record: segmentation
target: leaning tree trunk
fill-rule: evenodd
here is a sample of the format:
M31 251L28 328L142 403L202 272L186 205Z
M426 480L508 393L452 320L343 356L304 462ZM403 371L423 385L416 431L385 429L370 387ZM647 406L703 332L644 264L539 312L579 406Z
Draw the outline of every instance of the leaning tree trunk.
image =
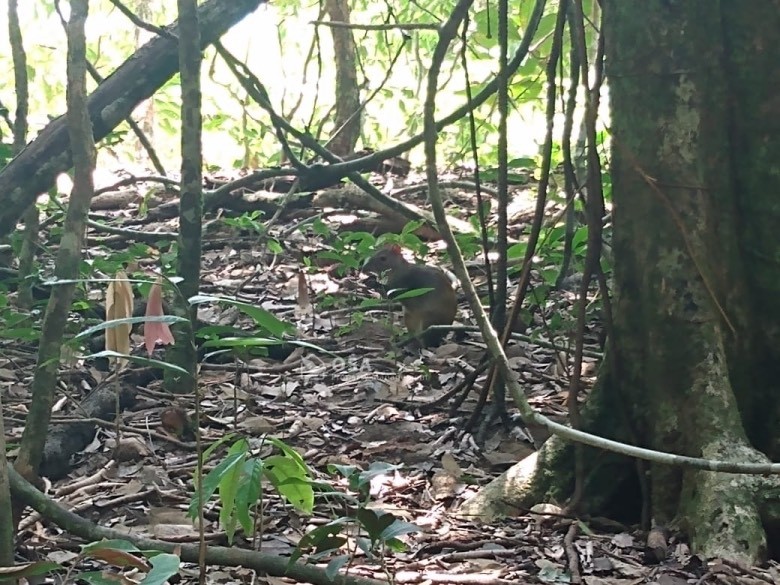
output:
M586 430L618 439L636 438L641 446L684 455L740 462L764 462L777 455L780 436L778 379L780 314L780 232L777 228L780 182L776 160L780 154L778 126L780 74L777 70L780 48L774 39L780 27L780 4L769 0L747 4L713 3L706 0L673 3L657 0L640 3L603 0L607 67L612 113L612 174L614 213L614 355L609 356L583 417ZM780 534L780 482L774 478L685 470L652 464L649 470L649 507L654 523L677 526L688 534L695 552L753 563L767 556L769 539ZM552 439L523 474L504 475L502 500L526 507L551 495L559 497L571 484L571 449ZM586 504L592 512L621 505L619 485L634 485L635 467L626 462L619 476L615 469L616 457L587 451ZM472 513L501 513L485 494L465 509ZM615 418L625 414L628 428L614 428ZM498 485L484 491L496 494Z

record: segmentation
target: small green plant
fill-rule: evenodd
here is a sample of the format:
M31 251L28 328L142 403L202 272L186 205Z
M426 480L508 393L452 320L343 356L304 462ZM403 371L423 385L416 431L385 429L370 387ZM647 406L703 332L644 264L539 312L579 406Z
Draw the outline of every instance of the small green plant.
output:
M340 234L331 241L331 249L320 252L316 255L321 259L326 260L334 260L338 262L337 273L343 275L350 271L355 271L359 270L365 260L370 256L376 245L377 240L372 234L365 232L345 232Z
M280 439L267 438L281 453L262 458L253 456L251 444L244 438L235 441L229 448L226 456L203 480L202 491L204 504L217 493L220 503L220 522L231 544L239 524L247 535L254 536L256 523L253 518L259 515L263 497L263 480L268 481L277 493L301 513L311 514L314 503L314 492L312 486L311 473L300 455ZM195 520L202 504L196 492L189 508L189 516ZM204 453L204 461L221 445L234 437L230 436L216 443Z
M343 232L331 241L332 249L318 253L318 258L338 261L341 266L337 269L340 274L345 274L350 270L355 271L359 270L368 258L380 247L390 244L397 244L410 249L419 254L426 254L428 250L427 246L414 232L421 227L422 221L414 221L406 224L400 234L389 233L376 237L367 232Z
M226 217L222 219L223 223L242 231L246 231L254 233L263 239L271 252L277 254L281 253L283 249L279 241L269 236L267 228L259 219L265 214L259 210L255 210L244 214L235 218Z
M351 528L357 528L357 536L354 540L357 547L370 559L381 563L387 551L403 551L406 547L400 537L406 534L422 531L415 525L398 519L395 515L369 506L371 502L370 486L373 478L397 471L401 466L378 462L374 462L365 471L357 467L333 464L327 467L331 475L339 475L346 478L350 491L357 495L347 498L357 502L350 512L310 531L301 539L289 562L295 562L308 550L311 560L317 560L331 555L349 541L344 533ZM352 554L342 554L332 558L326 567L326 572L331 579L351 560Z
M222 353L230 352L239 357L268 356L268 347L284 344L293 345L327 353L324 349L313 344L297 340L291 337L295 330L295 326L278 318L272 313L260 307L231 298L206 295L198 295L189 299L190 304L216 303L231 305L252 319L253 323L252 333L229 326L218 325L203 327L197 332L196 337L203 340L202 347L215 349L206 357L212 357Z
M29 313L18 311L11 306L6 295L0 294L0 338L6 339L10 339L23 342L38 342L41 333L39 324Z

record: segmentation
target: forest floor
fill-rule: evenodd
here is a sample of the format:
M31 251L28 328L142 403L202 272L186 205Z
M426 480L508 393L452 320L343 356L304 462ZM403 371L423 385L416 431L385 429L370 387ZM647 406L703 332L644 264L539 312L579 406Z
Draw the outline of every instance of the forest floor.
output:
M660 563L647 560L644 534L633 525L579 523L579 535L570 543L564 541L572 520L530 512L485 526L456 516L457 506L485 484L534 450L532 439L541 442L540 429L524 429L510 403L510 427L477 416L475 427L466 433L485 375L469 390L453 393L479 362L485 350L477 333L451 335L442 346L424 351L396 347L391 342L398 331L399 315L379 308L360 310L361 299L378 296L355 270L339 273L336 263L302 272L301 251L327 249L320 236L287 228L322 211L314 208L282 215L270 235L284 234L282 254L272 255L252 230L218 222L205 231L202 278L204 293L240 298L297 325L299 337L316 346L327 339L331 354L298 348L282 360L251 356L228 362L204 358L200 373L203 442L207 446L233 432L248 439L256 457L269 457L274 448L262 438L273 436L298 449L316 478L346 492L346 481L328 472L328 464L355 466L364 470L384 462L391 467L370 479L370 508L383 510L419 527L419 532L404 535L405 551L385 551L372 560L355 548L354 532L338 555L356 551L349 573L383 579L392 574L396 583L571 583L567 552L576 551L583 582L590 584L772 583L770 572L701 561L672 536L668 558ZM73 456L69 475L54 480L49 492L62 505L97 523L180 542L196 542L199 534L185 513L192 497L196 452L195 443L171 434L176 425L163 425L160 415L175 406L194 413L193 397L167 394L158 379L135 389L135 404L123 414L123 460L113 460L113 422L94 429L93 440ZM543 271L555 270L554 261L541 258L533 283L541 305L526 318L524 336L509 347L509 354L533 406L553 419L565 421L575 293L544 286ZM232 545L289 557L305 532L350 512L342 505L318 499L313 518L300 515L272 489L264 491L261 530L253 540L239 530ZM36 346L15 341L0 345L0 374L9 444L21 437ZM27 559L47 559L67 564L77 557L79 541L29 513L19 534L19 552ZM93 362L76 360L63 387L54 414L78 419L78 401L105 381L108 373ZM175 219L140 220L138 196L115 210L103 210L94 219L150 233L176 233ZM132 249L125 235L91 231L90 260L105 260ZM199 317L204 321L253 331L253 322L230 306L203 305ZM520 237L532 215L534 192L529 186L513 188L516 210L511 237ZM244 567L209 567L209 583L287 582L260 577ZM586 384L593 384L598 364L599 318L593 307L587 334L591 351L582 368ZM208 543L227 545L215 498L206 505ZM450 212L467 219L465 210L476 208L473 192L461 189L450 192ZM473 325L463 294L457 323ZM185 565L181 582L196 581L198 567ZM207 471L224 458L226 446L210 456ZM475 283L484 284L478 261L473 263ZM424 193L407 199L424 205ZM133 344L143 346L142 336L136 331ZM75 492L67 487L89 477Z

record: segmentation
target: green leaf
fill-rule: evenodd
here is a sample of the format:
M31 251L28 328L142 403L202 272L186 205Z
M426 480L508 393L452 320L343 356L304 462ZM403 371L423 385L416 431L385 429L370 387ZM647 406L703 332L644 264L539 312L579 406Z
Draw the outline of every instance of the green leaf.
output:
M377 510L365 508L359 508L355 516L371 539L372 543L381 540L382 533L396 520L393 514Z
M309 476L310 472L303 458L298 451L281 440L275 437L268 437L267 441L282 451L284 455L288 457L298 465L302 473Z
M316 554L332 551L337 549L345 543L347 539L336 535L340 533L345 525L351 523L352 519L345 517L340 517L322 526L320 526L307 533L300 539L297 547L291 556L290 564L294 563L303 553L306 549L314 548Z
M141 582L144 585L165 585L172 576L178 574L181 563L180 558L176 555L168 553L163 553L153 557L151 560L152 568Z
M338 575L340 570L350 561L351 555L338 555L331 560L327 565L325 571L326 575L331 581L335 581Z
M235 307L244 313L255 321L255 323L276 337L280 337L295 330L294 326L279 319L269 311L232 298L212 296L208 295L196 295L187 300L193 305L208 303L224 303Z
M403 464L392 464L380 461L378 462L374 462L370 464L368 469L360 473L360 481L364 483L369 483L372 479L381 475L387 475L403 468Z
M200 506L210 500L219 487L221 481L224 474L229 472L236 466L241 465L245 458L248 451L247 445L244 452L238 451L234 451L228 454L225 459L203 478L203 504L198 500L198 491L196 490L192 500L188 509L188 516L193 519L197 518L197 513ZM243 438L231 447L231 451L239 444L246 444Z
M228 543L232 545L236 522L235 513L236 502L235 500L242 478L243 467L247 453L243 452L233 454L240 456L235 465L231 465L225 470L220 479L219 486L219 497L221 506L220 511L220 522L227 535Z
M204 461L207 461L215 450L225 443L230 441L234 439L236 435L235 433L229 433L216 441L211 445L204 451L203 458Z
M248 535L254 535L254 523L250 515L251 509L260 499L262 492L262 477L264 466L263 460L253 458L244 463L239 489L236 495L236 516L244 531Z
M327 469L328 473L333 474L337 472L347 479L357 474L361 471L359 467L353 465L331 464L333 463L327 465Z
M422 288L407 290L401 293L397 292L404 289L392 289L388 291L388 296L394 300L402 300L410 298L418 297L428 293L435 289L431 287Z
M162 316L138 317L132 317L105 321L99 324L89 328L83 331L74 337L74 340L80 341L89 337L95 333L107 329L116 327L125 324L132 324L150 322L155 322L171 324L179 322L189 323L189 319L172 315L164 315Z
M272 456L265 459L264 474L274 486L279 493L298 510L308 515L313 511L314 499L313 490L308 477L302 470L299 464L291 458L284 456Z
M413 233L425 225L425 221L421 220L416 220L407 222L402 229L401 235L404 236L409 235L413 235ZM417 238L416 234L414 237Z
M97 549L112 549L130 552L138 552L139 550L136 545L129 541L121 539L106 539L84 545L81 548L83 553L89 553Z
M360 550L364 553L370 558L374 558L373 552L374 548L374 544L371 540L364 537L356 537L355 542Z
M388 526L380 535L382 540L389 541L403 535L418 532L422 532L422 530L419 526L400 520L396 520Z
M527 247L527 243L518 243L511 246L507 249L507 259L520 259L524 258L526 253Z
M388 548L394 552L399 553L406 551L408 547L404 542L399 539L395 538L391 538L383 541L384 546Z

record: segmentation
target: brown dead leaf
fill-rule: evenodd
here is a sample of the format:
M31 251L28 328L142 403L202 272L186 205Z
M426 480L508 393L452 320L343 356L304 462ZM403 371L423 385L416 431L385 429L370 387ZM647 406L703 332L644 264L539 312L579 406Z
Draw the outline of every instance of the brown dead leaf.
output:
M115 279L108 286L106 296L106 321L130 318L133 312L133 294L131 286L124 271L116 272ZM130 334L131 328L130 324L119 324L106 329L105 342L106 350L128 355L130 354ZM126 359L116 357L116 362L119 367L127 363Z
M118 496L126 495L135 494L139 492L147 486L143 482L136 479L132 479L125 484L117 488L113 493Z
M145 443L140 439L136 437L122 437L116 450L115 456L117 460L121 462L134 461L138 460L149 455L150 452Z
M151 507L148 512L147 516L148 524L152 525L161 524L188 524L192 527L192 523L187 517L187 513L183 510L177 508L163 507Z
M309 295L309 291L306 276L303 271L299 271L297 277L297 305L299 309L304 311L309 309L311 305Z
M441 459L442 468L455 478L458 479L462 476L463 472L461 468L450 452L445 452Z
M164 539L178 538L196 535L197 531L192 524L155 524L152 531L155 538Z
M454 343L447 343L437 347L434 351L434 353L437 358L444 358L459 357L462 355L463 351L462 347L458 344Z
M89 557L105 561L111 565L118 567L132 566L144 572L148 572L151 567L143 560L126 551L108 548L102 548L98 547L90 550L88 554Z
M276 425L274 424L267 418L262 416L253 416L242 421L238 426L255 436L270 433L276 429Z

